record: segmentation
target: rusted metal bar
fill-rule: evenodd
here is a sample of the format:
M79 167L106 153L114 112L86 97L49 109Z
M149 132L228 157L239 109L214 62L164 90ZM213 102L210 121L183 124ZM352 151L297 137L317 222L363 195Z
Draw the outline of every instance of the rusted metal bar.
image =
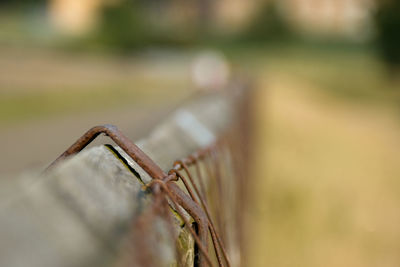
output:
M204 202L207 203L206 198L206 188L200 166L199 161L196 165L195 163L196 173L196 174L198 178L200 186L200 189ZM197 161L199 160L197 153L193 155L194 159Z
M227 263L228 267L230 266L229 260L223 245L216 231L206 204L203 197L201 196L199 191L191 175L187 166L182 159L181 161L177 161L174 165L176 165L180 164L183 168L188 176L189 180L194 188L196 193L207 216L209 222L209 226L212 239L215 249L218 261L220 266L223 266L223 262L222 257L218 249L218 248L222 250L222 252L223 256ZM187 188L187 184L186 179L181 175L179 171L175 171L179 178L181 178L184 183ZM196 161L192 161L191 163L196 163ZM195 200L197 204L199 202L198 201L194 199ZM189 159L193 157L188 157ZM190 190L190 188L187 189ZM193 193L190 194L193 195Z
M48 170L60 161L70 156L78 153L88 145L101 134L104 134L109 137L131 157L138 165L154 179L161 179L166 176L162 169L139 148L134 144L114 125L107 124L105 125L95 126L89 130L72 145L51 164L47 167L46 172Z
M195 233L193 229L189 228L201 252L203 257L199 257L199 266L212 265L208 252L208 231L209 229L213 240L214 247L218 260L220 266L223 266L222 262L222 258L216 245L217 243L222 251L226 261L229 267L229 261L209 216L208 211L202 211L207 209L202 200L203 210L200 205L189 185L185 179L183 180L190 196L184 193L177 185L171 182L179 177L182 178L177 169L184 168L190 176L184 161L190 164L196 163L193 156L177 163L172 170L167 174L139 148L134 144L113 125L104 125L91 128L52 163L46 170L47 171L54 167L56 164L70 156L78 153L83 149L97 137L101 134L108 136L130 156L153 180L153 185L160 185L174 203L178 212L187 225L187 220L181 210L181 206L194 220L198 226L198 234ZM196 193L201 200L201 196L191 177L190 178L191 182L195 189ZM206 155L205 151L202 151L201 155ZM157 194L158 190L156 186L154 189Z
M186 201L191 202L187 198L188 196L181 191L175 184L170 184L169 186L164 182L160 180L152 180L151 185L155 184L159 184L174 204L176 208L176 210L180 216L184 221L189 230L192 234L198 246L204 257L205 262L201 256L200 259L199 265L203 267L207 261L208 266L213 266L212 262L209 256L208 249L207 232L205 229L207 228L206 223L207 219L201 215L197 219L197 214L194 215L194 220L200 222L199 232L198 236L191 227L189 222L186 218L181 208L181 205L186 211L185 206L187 207ZM199 212L200 215L203 212Z

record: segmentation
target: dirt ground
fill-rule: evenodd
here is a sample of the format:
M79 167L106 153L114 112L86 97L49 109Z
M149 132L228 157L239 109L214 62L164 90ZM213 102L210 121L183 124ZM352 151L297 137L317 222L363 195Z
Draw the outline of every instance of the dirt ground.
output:
M399 210L400 198L400 168L399 159L400 137L400 122L397 111L393 106L364 103L353 99L332 97L332 93L303 77L298 77L276 70L264 74L260 80L255 109L256 119L255 163L253 176L257 184L253 188L254 204L249 212L248 236L250 245L249 266L271 266L278 267L309 266L354 266L399 266L400 262L400 214Z

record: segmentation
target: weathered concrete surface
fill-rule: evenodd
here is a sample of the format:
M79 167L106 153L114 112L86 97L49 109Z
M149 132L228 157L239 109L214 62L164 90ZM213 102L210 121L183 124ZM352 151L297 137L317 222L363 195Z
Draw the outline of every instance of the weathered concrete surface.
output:
M106 265L115 255L115 248L112 243L123 235L134 212L144 208L149 199L142 191L140 182L115 156L104 147L95 147L80 154L62 164L46 177L39 177L34 181L28 184L23 184L13 190L24 194L10 202L0 210L0 266L81 266Z
M146 230L148 235L144 247L138 247L128 238L143 237L132 228L149 206L152 200L151 196L144 191L143 184L150 182L150 177L120 149L116 148L135 172L131 171L108 147L102 146L88 149L58 165L46 175L30 174L26 177L14 180L2 180L8 182L0 188L0 266L41 266L133 266L141 264L134 260L150 249L149 257L157 257L156 262L158 266L167 266L176 262L175 241L184 251L184 256L189 267L193 262L193 240L185 229L180 227L178 220L174 221L179 237L171 238L162 219L158 217ZM225 129L231 118L231 108L226 96L204 96L177 111L156 128L147 138L136 143L166 172L175 160L185 157L196 150L213 142L221 131Z

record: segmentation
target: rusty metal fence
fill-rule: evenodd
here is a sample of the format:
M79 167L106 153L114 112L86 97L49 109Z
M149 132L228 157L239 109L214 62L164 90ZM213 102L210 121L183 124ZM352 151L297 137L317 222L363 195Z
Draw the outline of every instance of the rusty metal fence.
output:
M45 172L49 173L66 159L80 152L99 135L104 134L113 140L116 145L106 145L108 149L122 161L141 182L141 192L147 196L149 204L132 219L116 249L116 256L111 265L116 266L159 266L165 263L160 261L160 253L166 253L157 248L156 244L165 240L173 254L169 265L184 266L243 266L244 239L243 212L246 208L248 177L249 149L251 121L249 113L251 88L248 83L235 81L222 94L224 98L228 98L231 112L229 122L221 128L214 140L205 146L200 146L185 157L176 159L168 171L158 165L155 161L114 126L110 125L97 126L89 130L48 167ZM144 181L141 176L138 167L152 179ZM154 225L162 223L162 230ZM135 162L135 166L129 163Z

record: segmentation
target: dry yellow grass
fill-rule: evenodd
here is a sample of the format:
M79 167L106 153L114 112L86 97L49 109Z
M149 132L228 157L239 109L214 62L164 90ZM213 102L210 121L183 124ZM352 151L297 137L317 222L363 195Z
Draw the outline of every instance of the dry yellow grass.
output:
M333 98L329 93L313 88L313 84L304 79L276 72L261 81L256 101L257 124L254 175L259 186L253 187L255 198L258 202L249 211L250 266L306 266L310 267L317 266L400 266L400 164L399 159L400 137L400 124L396 113L390 108L380 105L367 105L344 99Z

